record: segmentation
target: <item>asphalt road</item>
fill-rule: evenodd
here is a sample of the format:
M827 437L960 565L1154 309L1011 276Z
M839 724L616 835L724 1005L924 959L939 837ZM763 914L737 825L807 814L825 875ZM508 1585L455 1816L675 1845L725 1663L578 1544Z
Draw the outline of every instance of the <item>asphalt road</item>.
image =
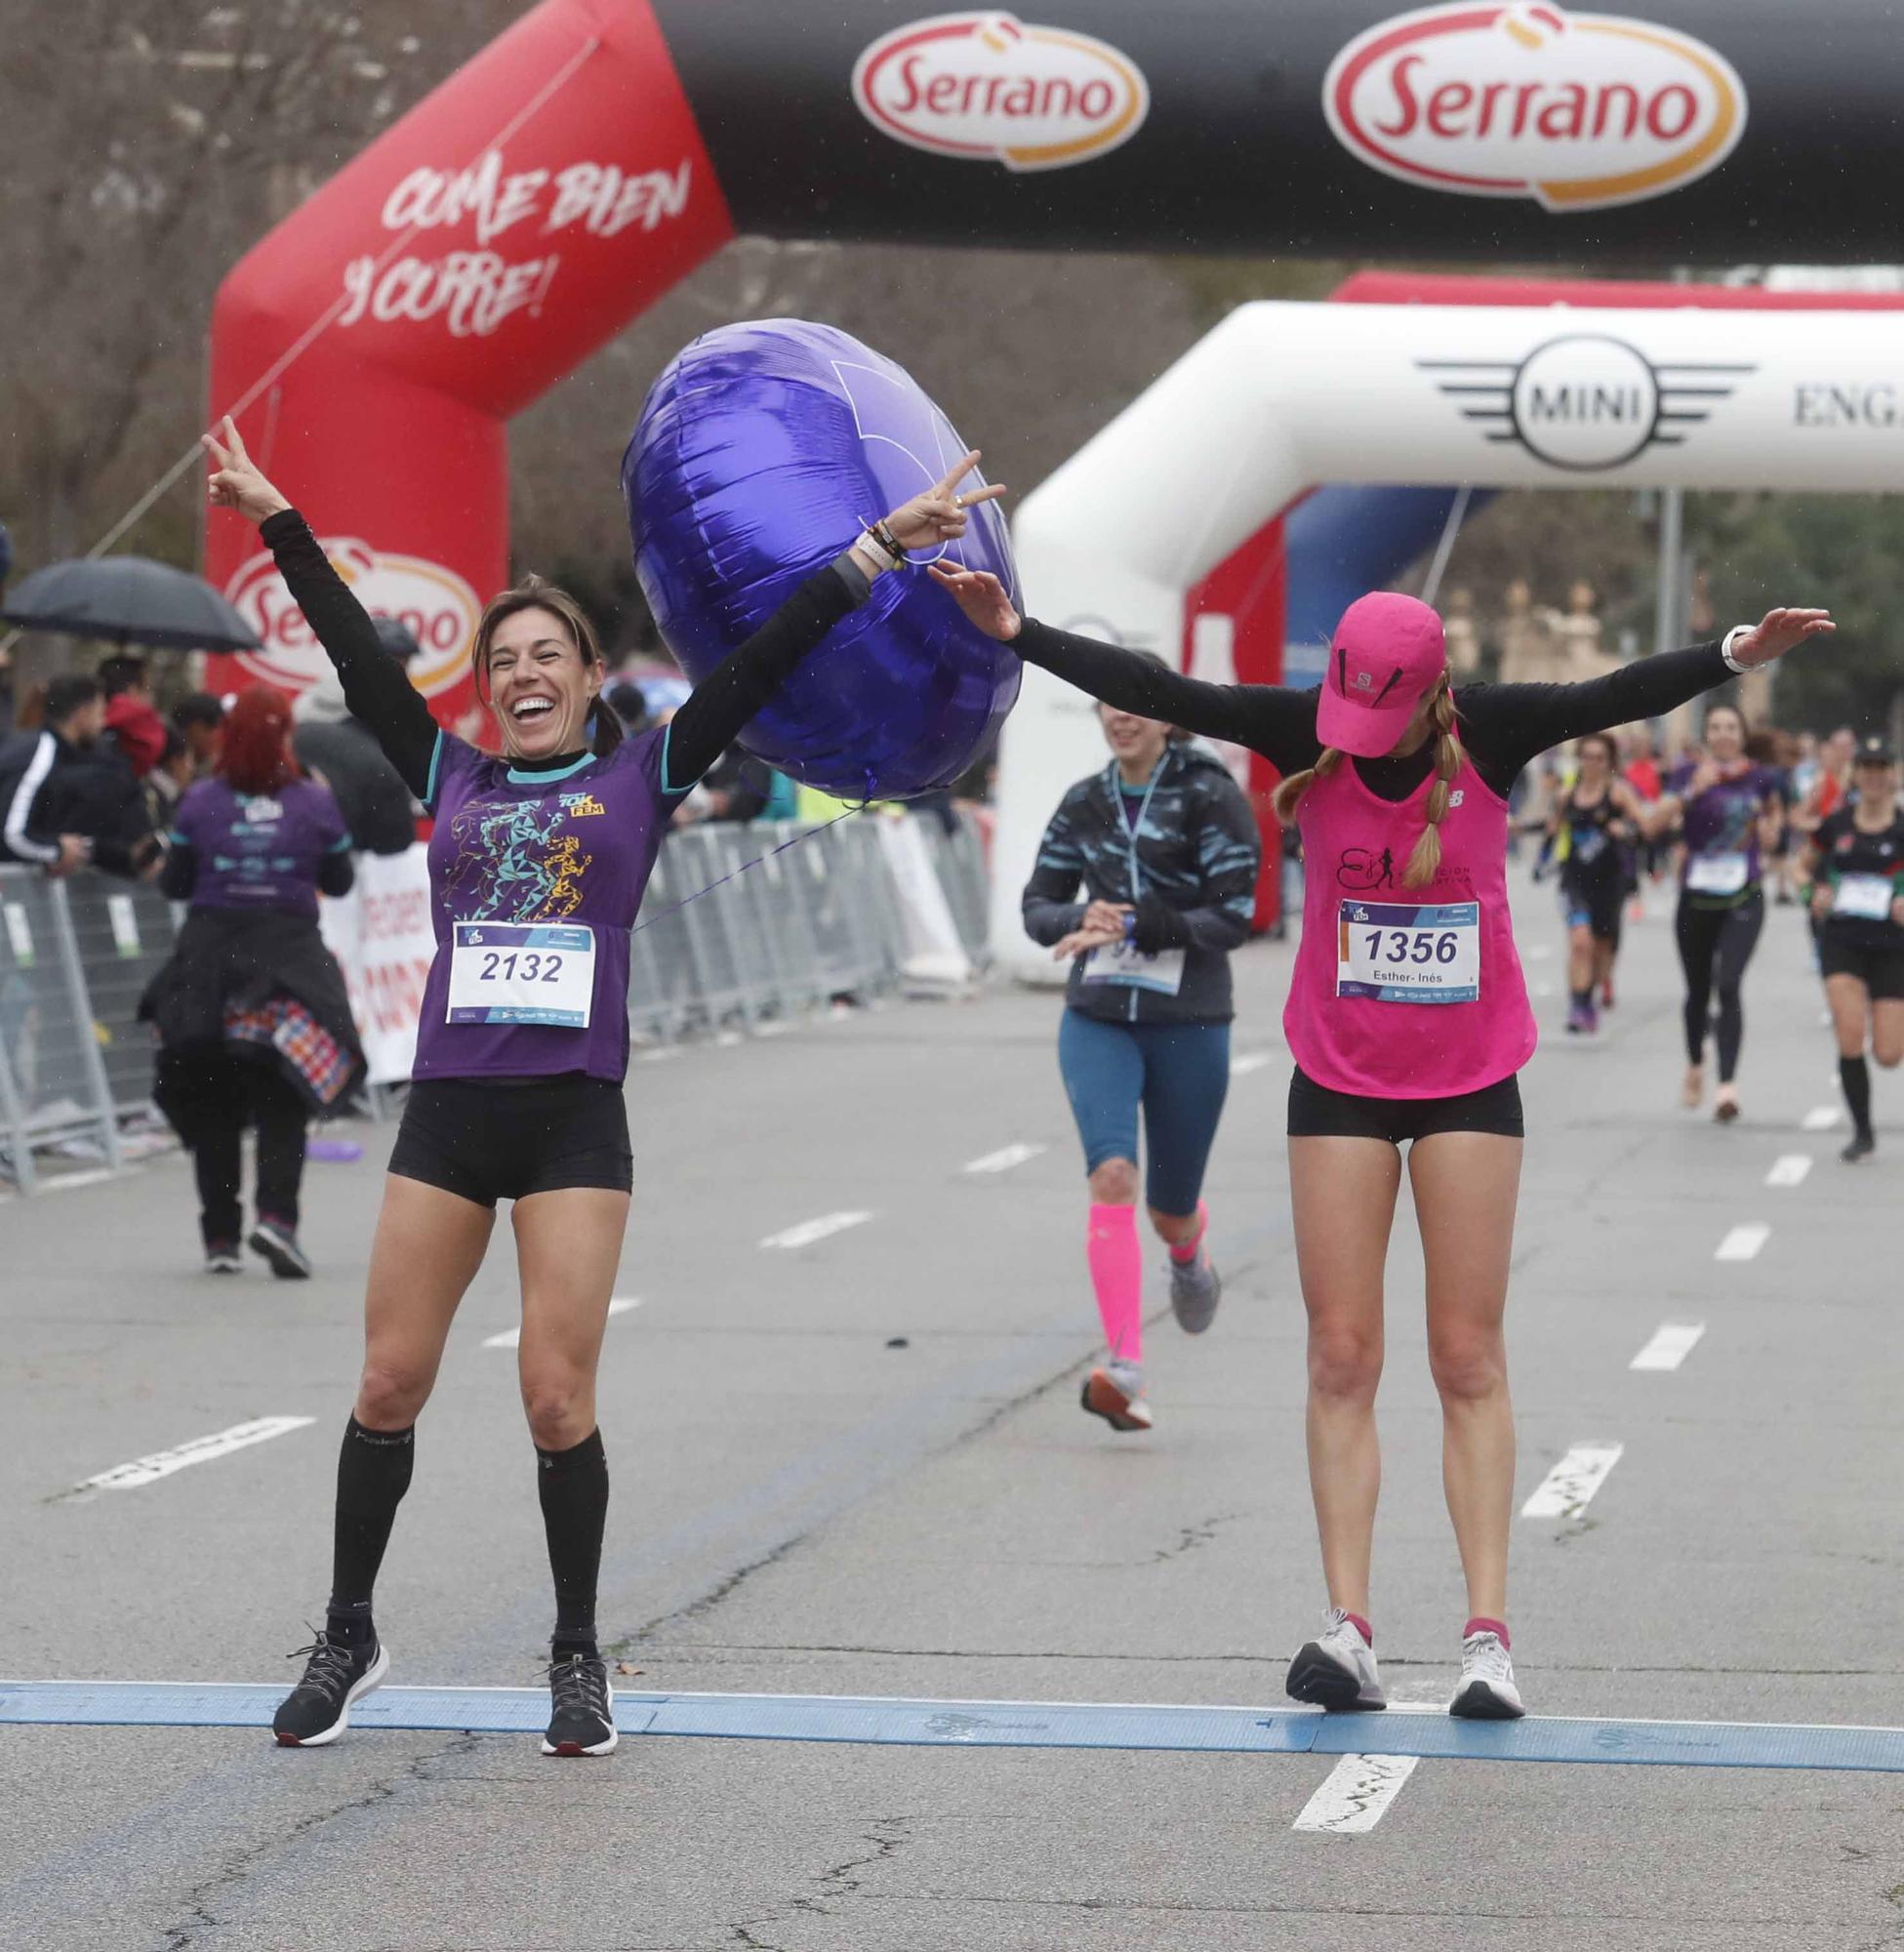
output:
M1081 1172L1055 1066L1056 997L1003 990L969 1003L897 1006L633 1068L637 1191L600 1392L615 1484L601 1608L630 1688L1278 1706L1285 1661L1322 1606L1301 1450L1302 1341L1281 1164L1283 949L1261 944L1240 956L1236 1076L1208 1191L1229 1291L1215 1330L1194 1343L1159 1322L1148 1349L1156 1432L1118 1440L1074 1403L1096 1331L1081 1257ZM253 1730L0 1727L0 1945L31 1952L1109 1952L1260 1947L1796 1952L1904 1946L1904 1777L1786 1771L1422 1762L1363 1835L1292 1828L1338 1766L1332 1758L855 1747L687 1739L629 1740L605 1763L545 1763L532 1737L358 1730L328 1752L281 1752ZM1591 1049L1560 1037L1559 930L1547 891L1521 891L1521 935L1549 1040L1525 1078L1529 1140L1510 1322L1524 1500L1574 1444L1623 1446L1589 1504L1569 1518L1516 1520L1516 1667L1540 1714L1904 1725L1897 1498L1904 1077L1879 1076L1880 1156L1852 1170L1804 1115L1836 1106L1833 1055L1796 913L1775 911L1749 979L1744 1120L1729 1130L1678 1109L1677 976L1663 905L1630 933L1619 1006ZM310 1168L307 1285L201 1278L183 1161L0 1206L0 1673L16 1679L277 1680L325 1596L331 1472L358 1363L360 1286L386 1134L360 1164ZM550 1611L529 1444L513 1395L511 1261L502 1234L459 1322L378 1598L396 1683L534 1687ZM1403 1701L1445 1699L1463 1617L1420 1321L1420 1259L1404 1213L1394 1244L1376 1615L1385 1674ZM62 1496L112 1466L271 1415L312 1422L136 1487ZM1628 1366L1664 1322L1705 1324L1678 1369ZM840 1211L871 1217L791 1249L762 1240ZM1739 1227L1770 1229L1747 1259L1714 1258ZM999 1171L964 1167L1012 1144L1044 1149ZM1766 1184L1790 1157L1813 1161L1800 1184Z

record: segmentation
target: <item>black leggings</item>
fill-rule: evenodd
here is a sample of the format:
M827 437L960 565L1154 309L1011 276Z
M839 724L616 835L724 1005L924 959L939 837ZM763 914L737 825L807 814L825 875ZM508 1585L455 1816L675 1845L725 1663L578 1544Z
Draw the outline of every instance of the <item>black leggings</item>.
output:
M1720 1082L1730 1082L1734 1078L1743 1038L1741 983L1764 921L1763 892L1755 890L1747 899L1730 908L1699 908L1681 894L1676 919L1676 940L1685 978L1684 1026L1688 1062L1695 1067L1703 1062L1706 1036L1717 992L1717 1039Z
M257 1131L257 1209L260 1218L275 1219L294 1232L297 1226L308 1114L305 1102L273 1061L212 1050L170 1054L162 1061L167 1109L192 1153L201 1210L201 1230L206 1245L236 1245L242 1237L241 1140L248 1125Z

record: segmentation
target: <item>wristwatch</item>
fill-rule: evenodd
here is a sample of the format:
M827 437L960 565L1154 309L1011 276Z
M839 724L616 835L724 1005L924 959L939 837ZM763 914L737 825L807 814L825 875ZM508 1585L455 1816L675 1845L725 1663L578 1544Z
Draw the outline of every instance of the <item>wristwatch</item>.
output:
M1754 668L1740 664L1732 655L1732 644L1740 637L1751 633L1754 627L1750 625L1740 625L1727 631L1721 645L1722 661L1732 672L1742 675Z

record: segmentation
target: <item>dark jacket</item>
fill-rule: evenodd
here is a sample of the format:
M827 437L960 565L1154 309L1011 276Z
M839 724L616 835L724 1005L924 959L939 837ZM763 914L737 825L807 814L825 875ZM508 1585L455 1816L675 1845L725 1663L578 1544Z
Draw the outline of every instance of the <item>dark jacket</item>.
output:
M1212 752L1176 741L1167 748L1139 830L1133 837L1114 762L1069 790L1048 827L1022 899L1023 923L1033 940L1052 946L1079 925L1089 899L1135 906L1135 948L1148 955L1177 948L1187 952L1181 984L1175 995L1085 980L1084 958L1073 961L1067 1004L1094 1017L1122 1022L1227 1022L1234 1013L1228 953L1246 939L1252 917L1261 840L1246 798L1224 764Z
M411 794L396 767L385 753L372 728L348 713L335 676L327 672L326 680L303 695L296 708L292 750L305 769L321 775L339 802L355 849L380 856L404 853L417 838Z
M117 752L79 748L49 729L16 734L0 746L0 862L48 866L58 861L60 835L76 833L93 841L93 864L112 874L131 876L157 851L148 807L131 768Z

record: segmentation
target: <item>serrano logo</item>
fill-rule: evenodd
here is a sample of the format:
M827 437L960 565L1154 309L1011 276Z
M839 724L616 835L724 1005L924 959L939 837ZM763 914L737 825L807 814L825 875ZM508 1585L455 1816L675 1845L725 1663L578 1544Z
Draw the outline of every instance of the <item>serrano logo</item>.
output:
M1008 13L986 11L935 17L893 30L868 46L854 66L851 89L859 108L883 133L911 146L952 157L998 161L1020 173L1063 167L1092 159L1135 136L1149 109L1148 84L1134 63L1115 49L1084 33L1024 24Z
M1403 181L1459 194L1531 198L1553 213L1596 209L1658 197L1717 168L1736 145L1746 123L1746 92L1730 64L1713 49L1677 30L1614 16L1573 13L1546 4L1439 5L1392 19L1357 37L1335 58L1324 80L1324 111L1337 138L1366 163Z
M371 615L394 617L416 636L422 653L407 669L412 683L426 696L447 691L463 678L481 607L473 589L452 570L425 559L376 550L358 538L320 538L321 548ZM259 651L239 653L241 665L272 684L296 693L314 683L329 666L326 655L277 572L272 556L267 551L250 558L233 577L224 593L263 639Z

